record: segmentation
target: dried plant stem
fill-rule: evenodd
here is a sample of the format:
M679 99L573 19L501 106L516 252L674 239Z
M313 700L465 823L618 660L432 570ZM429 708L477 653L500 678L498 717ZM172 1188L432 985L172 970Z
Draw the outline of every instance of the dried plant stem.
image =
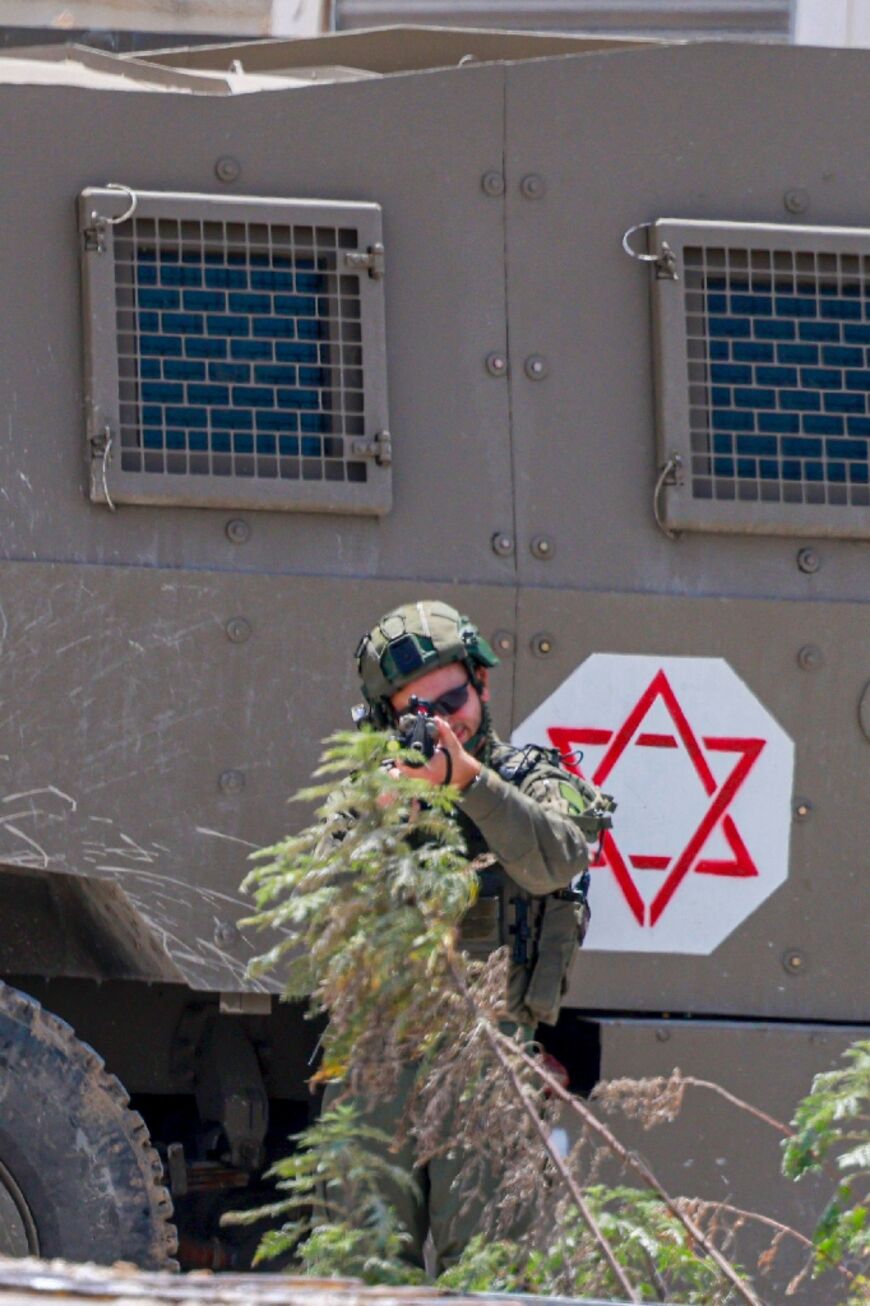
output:
M714 1082L699 1079L694 1077L680 1075L683 1084L713 1092L740 1109L752 1115L787 1137L794 1137L794 1132L789 1126L773 1117L752 1104L734 1095L721 1086Z
M641 1158L624 1146L581 1100L562 1087L558 1080L521 1048L488 1023L487 1028L491 1039L509 1048L512 1055L520 1059L532 1069L553 1094L581 1118L589 1129L600 1137L608 1149L637 1174L660 1199L675 1218L679 1220L693 1240L717 1266L722 1274L749 1306L763 1306L762 1302L694 1221L679 1208Z
M703 1080L690 1076L681 1076L682 1084L711 1091L738 1108L753 1116L788 1138L794 1138L794 1130L783 1122L776 1119L752 1104L736 1096L715 1082ZM835 1184L839 1184L841 1177L829 1158L825 1158L821 1166ZM865 1135L860 1133L851 1135L843 1133L843 1138L861 1142L865 1141ZM831 1260L832 1265L839 1264Z
M784 1224L769 1216L756 1212L743 1209L726 1202L698 1199L692 1199L693 1206L713 1211L723 1211L741 1218L764 1225L795 1240L816 1255L821 1254L819 1248L806 1236L791 1226ZM848 1280L852 1280L856 1277L846 1266L830 1257L826 1257L829 1261L831 1268L835 1269Z
M640 1303L640 1299L622 1267L617 1260L611 1245L601 1229L578 1184L554 1146L534 1104L529 1099L513 1065L501 1045L502 1041L514 1051L517 1046L495 1029L487 1015L482 1013L468 988L465 976L457 963L455 956L450 956L448 963L453 980L469 1012L474 1018L503 1072L510 1083L517 1102L529 1118L551 1162L571 1195L572 1199L626 1296L631 1303Z
M630 1302L639 1303L640 1299L622 1267L616 1259L614 1252L583 1195L582 1191L552 1143L545 1127L533 1103L529 1101L515 1070L496 1038L503 1038L485 1016L479 1023L479 1027L510 1083L518 1101L531 1121L553 1165L569 1192L580 1214L599 1246L607 1262Z

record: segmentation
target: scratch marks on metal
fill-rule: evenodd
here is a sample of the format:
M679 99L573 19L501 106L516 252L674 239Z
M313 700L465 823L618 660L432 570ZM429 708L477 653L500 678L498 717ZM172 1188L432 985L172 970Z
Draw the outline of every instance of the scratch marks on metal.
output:
M95 869L110 876L118 875L131 876L137 880L153 885L159 890L160 886L171 885L188 894L194 894L199 901L206 904L227 903L239 908L248 909L251 905L241 898L198 885L194 886L183 880L160 872L153 872L122 865L104 864L96 864ZM176 904L180 901L177 897L169 900Z
M94 637L90 633L76 639L59 647L55 651L55 655L59 656L73 648L88 642Z
M204 760L194 750L206 747L209 766L244 736L250 680L240 696L229 672L199 673L205 665L203 644L222 635L222 596L213 584L175 580L155 586L153 579L111 569L97 583L88 568L47 565L29 568L26 585L10 570L10 585L0 593L0 643L6 671L0 703L0 756L10 793L0 792L0 862L10 867L73 875L92 882L94 902L124 899L139 919L137 938L151 937L154 953L142 963L161 971L160 948L195 989L248 987L244 962L255 946L220 932L250 912L250 904L233 891L245 872L246 854L258 845L235 834L194 823L197 816L225 820L224 807L213 808L188 786ZM22 496L32 488L15 480L15 494Z
M80 800L53 784L21 788L0 797L0 863L32 870L52 870L94 877L116 884L140 918L153 940L178 969L179 975L196 988L251 987L245 976L246 957L252 949L243 939L239 949L245 957L235 957L206 937L201 939L203 913L223 922L235 920L250 908L241 897L199 884L215 854L197 859L200 867L191 869L191 882L168 872L180 854L163 843L144 841L120 829L110 817L80 811ZM248 842L202 828L200 832L251 848Z
M1 799L2 803L10 803L29 798L35 798L47 795L55 796L68 806L70 812L75 812L78 807L77 800L53 785L47 785L17 792L6 796ZM35 814L42 814L40 809L35 809Z
M58 858L53 858L43 843L33 835L21 828L21 822L28 821L48 823L62 822L77 809L76 800L53 785L8 794L0 799L0 829L18 842L6 847L0 846L0 860L12 865L34 869L46 870ZM7 805L14 805L11 810L4 810Z
M252 849L258 849L260 845L243 839L236 836L226 834L222 832L205 827L197 826L195 828L196 833L225 840L245 846Z

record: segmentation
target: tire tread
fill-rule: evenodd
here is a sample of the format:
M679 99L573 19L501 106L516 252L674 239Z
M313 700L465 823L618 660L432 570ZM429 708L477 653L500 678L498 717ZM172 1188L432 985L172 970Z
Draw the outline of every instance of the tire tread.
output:
M68 1063L86 1078L90 1092L104 1095L113 1105L115 1122L119 1124L137 1160L149 1206L153 1230L148 1269L178 1269L173 1257L178 1245L177 1233L172 1222L173 1206L169 1191L164 1182L164 1168L151 1142L146 1123L139 1113L129 1109L129 1095L117 1077L106 1070L104 1061L93 1048L78 1037L70 1024L47 1010L35 999L0 980L0 1015L5 1015L34 1034L45 1033L49 1041L62 1052Z

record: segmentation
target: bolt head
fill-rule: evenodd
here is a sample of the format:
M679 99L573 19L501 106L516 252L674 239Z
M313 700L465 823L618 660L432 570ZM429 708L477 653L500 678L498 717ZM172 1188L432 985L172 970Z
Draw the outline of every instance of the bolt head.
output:
M530 542L530 551L535 558L548 561L554 556L555 550L555 544L551 537L540 535L536 535Z
M250 536L250 527L247 522L241 519L232 519L226 523L225 532L227 537L233 544L241 544L246 542Z
M242 771L234 769L230 769L222 772L218 779L218 786L221 792L228 795L236 795L241 793L245 787L245 776Z
M784 193L783 200L785 209L790 213L797 214L805 212L809 205L809 194L807 190L800 188L790 188Z
M546 194L546 184L543 177L538 174L528 174L520 181L520 189L522 194L526 199L533 200L541 199Z
M241 168L238 160L231 156L220 156L215 163L215 173L219 180L225 183L231 183L238 179L241 172Z
M808 547L804 547L799 550L797 556L797 565L800 571L806 574L814 574L820 569L821 563L820 557L816 550Z
M782 960L782 964L785 971L790 974L795 975L801 974L805 972L808 964L808 959L805 953L798 949L788 949L783 953Z
M551 635L544 633L540 633L533 636L531 643L531 650L534 655L541 658L546 658L552 654L554 647L554 641Z
M496 170L488 170L482 175L481 182L482 189L487 196L492 197L499 197L503 195L505 191L505 180L503 174Z
M507 368L507 359L502 353L494 352L488 355L485 361L487 369L491 375L498 377L505 375Z
M799 797L794 800L793 807L793 815L795 820L801 822L809 819L812 809L812 805L808 799Z
M797 661L801 669L808 671L814 671L819 669L824 663L824 657L821 649L816 644L806 644L800 648L797 654Z
M543 380L547 375L549 370L549 366L546 359L542 355L536 354L532 354L525 360L524 369L526 374L529 379L537 381Z
M491 641L494 649L497 654L502 657L506 657L513 654L515 645L515 640L514 635L509 631L503 630L499 630L494 633Z
M225 629L227 636L231 642L238 643L243 643L251 636L251 625L244 617L236 617L229 620L226 624Z
M506 557L512 555L514 548L514 542L512 536L505 532L497 532L492 536L491 543L491 547L497 556Z

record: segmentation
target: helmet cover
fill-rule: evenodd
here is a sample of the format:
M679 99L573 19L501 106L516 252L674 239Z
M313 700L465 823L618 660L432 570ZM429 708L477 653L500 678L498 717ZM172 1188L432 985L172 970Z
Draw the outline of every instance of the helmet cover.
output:
M448 604L435 600L425 600L403 605L387 613L359 643L355 655L363 692L371 711L374 724L382 726L391 721L390 696L428 671L457 662L465 663L476 682L476 667L495 667L500 661L472 622Z

